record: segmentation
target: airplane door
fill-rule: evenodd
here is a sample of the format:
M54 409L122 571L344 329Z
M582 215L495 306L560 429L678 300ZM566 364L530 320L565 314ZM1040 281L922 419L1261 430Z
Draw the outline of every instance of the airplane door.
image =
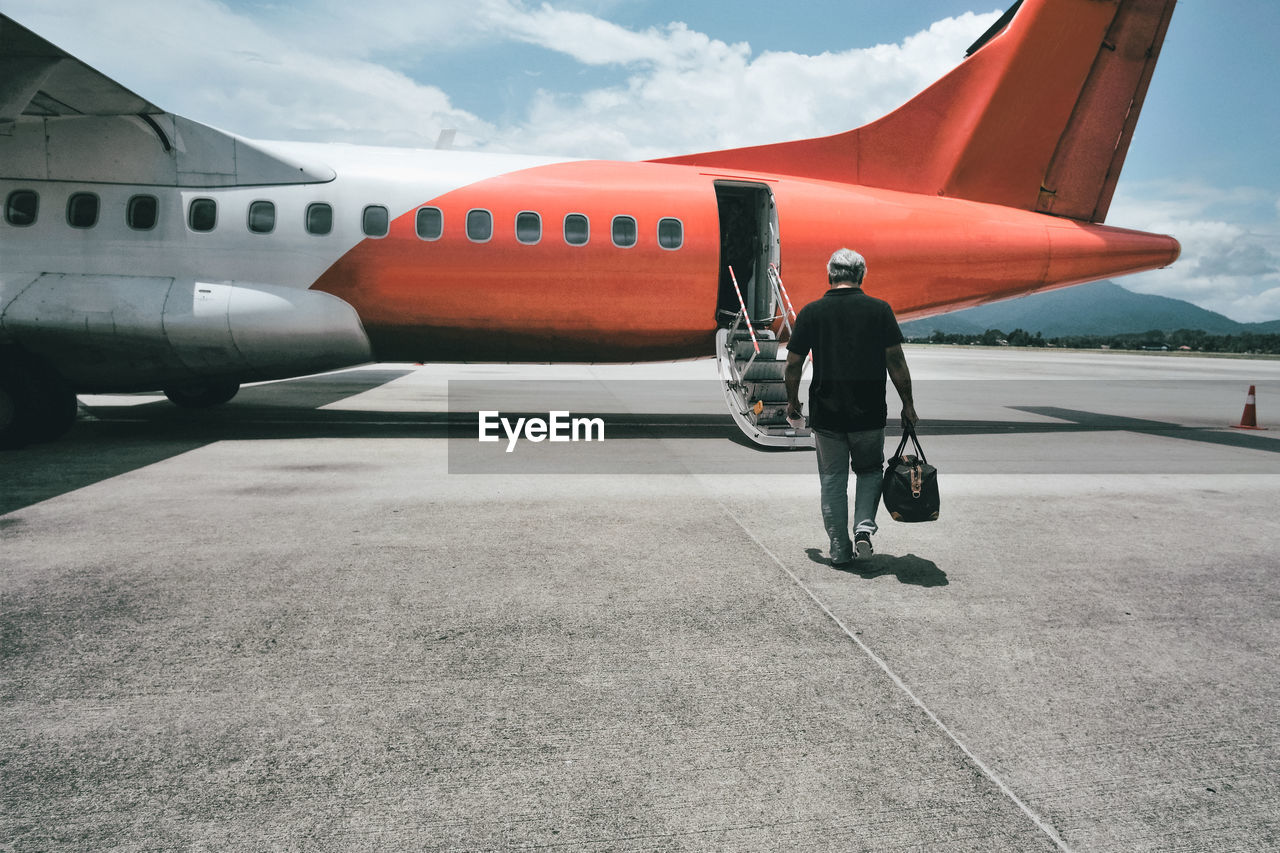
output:
M717 325L730 326L741 309L733 282L735 277L753 323L768 324L774 315L773 294L767 283L767 265L780 263L780 243L776 206L770 189L766 184L724 181L715 183L721 237L720 274L716 311Z

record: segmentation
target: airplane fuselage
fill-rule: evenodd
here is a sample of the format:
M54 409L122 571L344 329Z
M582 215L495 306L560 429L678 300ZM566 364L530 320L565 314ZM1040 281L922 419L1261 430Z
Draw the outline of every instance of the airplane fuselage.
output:
M866 288L889 301L903 319L1042 289L1164 265L1178 255L1175 240L976 202L759 173L735 173L656 163L568 161L459 152L263 144L292 156L328 162L337 177L327 182L227 187L177 187L85 181L0 181L0 196L36 192L39 211L32 225L0 227L5 283L54 272L67 278L112 276L147 287L157 279L309 290L332 294L353 307L369 339L373 359L429 361L623 361L704 356L712 352L724 233L717 205L717 187L756 188L775 204L776 260L797 304L809 301L825 290L825 261L835 247L852 246L872 259ZM100 212L91 227L73 227L67 207L73 195L95 194ZM140 195L157 199L156 225L140 231L127 224L129 204ZM321 234L309 215L316 205L328 206L328 229ZM193 222L193 205L205 205L205 222Z

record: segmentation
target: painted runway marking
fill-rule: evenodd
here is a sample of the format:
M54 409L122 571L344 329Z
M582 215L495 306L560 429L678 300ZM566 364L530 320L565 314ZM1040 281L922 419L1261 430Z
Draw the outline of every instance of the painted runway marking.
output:
M1071 849L1051 825L1042 818L1017 796L1015 792L964 743L942 721L879 656L856 636L831 609L752 532L724 502L717 497L717 501L725 512L744 532L823 612L854 643L890 678L893 682L974 764L986 776L1063 851L1071 853Z

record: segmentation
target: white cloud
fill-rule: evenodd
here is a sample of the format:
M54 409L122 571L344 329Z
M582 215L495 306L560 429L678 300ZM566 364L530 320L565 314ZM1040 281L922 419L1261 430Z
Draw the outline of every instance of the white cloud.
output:
M635 35L614 27L576 29L583 16L565 16L566 27L548 26L544 11L518 25L523 37L538 37L542 45L593 63L610 54L638 67L622 85L576 93L538 92L523 123L503 128L484 146L496 150L522 150L624 159L637 159L829 134L859 126L898 106L955 65L964 50L996 16L968 14L944 20L901 43L811 56L787 52L765 52L754 56L747 44L725 44L677 24ZM588 49L579 45L595 37L600 41Z
M1174 235L1183 245L1182 257L1170 268L1121 279L1124 286L1134 291L1182 298L1242 322L1256 322L1280 317L1280 203L1273 205L1265 191L1249 187L1217 189L1198 184L1169 184L1156 182L1127 187L1122 181L1108 221L1115 224ZM1275 210L1275 218L1268 222L1265 214L1259 222L1253 214L1259 210Z
M632 32L584 12L564 8L568 3L546 4L532 10L518 0L434 0L410 4L399 0L364 0L360 4L342 0L307 0L303 2L264 6L254 16L271 24L297 42L315 51L346 53L363 57L409 51L431 55L456 54L480 45L522 40L578 56L582 62L627 62L644 54L645 34Z
M956 63L966 47L994 19L994 13L948 18L899 44L811 56L779 52L753 53L747 43L726 44L677 22L641 31L629 30L594 15L548 4L529 6L516 0L436 0L428 5L372 0L357 4L328 0L285 5L261 4L239 13L214 0L188 0L180 4L149 0L115 0L111 5L70 0L53 9L38 0L13 0L4 4L7 13L160 105L196 119L253 137L366 142L372 144L429 145L445 126L461 130L458 144L488 150L634 159L837 132L861 124L897 106ZM445 55L474 45L531 44L562 54L589 68L607 66L627 72L625 83L570 92L545 90L534 95L525 112L498 123L454 107L448 95L429 80L416 81L379 63L392 57Z
M749 51L746 45L729 46L689 29L682 23L669 24L665 29L650 28L642 32L635 32L583 12L557 10L546 4L534 11L526 11L513 4L503 13L491 16L490 20L507 35L570 56L587 65L624 65L642 62L663 66L700 67L724 54L740 54Z

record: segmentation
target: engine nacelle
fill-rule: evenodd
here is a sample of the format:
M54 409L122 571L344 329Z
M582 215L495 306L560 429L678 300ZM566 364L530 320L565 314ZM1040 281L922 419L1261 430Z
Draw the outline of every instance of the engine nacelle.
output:
M344 301L324 292L244 282L210 282L179 278L47 274L0 277L0 341L9 341L48 359L77 391L149 390L202 377L223 377L242 382L283 378L351 366L373 360L369 341L356 311Z

